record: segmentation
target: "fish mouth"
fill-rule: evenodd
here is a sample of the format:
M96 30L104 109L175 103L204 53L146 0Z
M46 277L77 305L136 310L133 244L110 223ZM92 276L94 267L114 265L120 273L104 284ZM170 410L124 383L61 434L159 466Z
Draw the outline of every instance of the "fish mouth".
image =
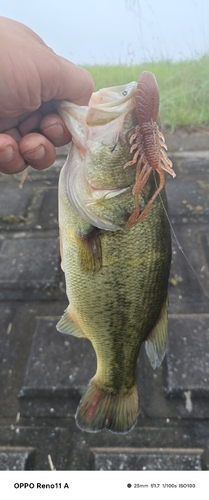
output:
M116 197L130 189L126 179L123 185L123 179L113 185L101 184L94 185L94 179L87 178L87 165L96 160L92 160L91 148L98 149L102 146L106 146L114 151L117 143L121 141L126 141L127 123L126 118L128 114L132 127L132 112L135 108L135 98L137 86L137 82L132 82L125 85L105 88L93 93L88 106L81 106L65 101L61 101L58 110L72 136L72 141L68 147L69 151L68 158L63 168L65 172L62 176L69 202L74 209L83 219L99 229L112 230L119 230L123 229L113 222L114 217L102 215L98 215L99 209L99 203Z
M137 82L131 82L129 84L102 89L92 94L88 106L78 106L78 105L64 100L57 104L57 108L60 115L63 119L72 137L72 140L84 155L87 148L87 141L92 138L94 140L101 131L100 125L104 125L104 134L112 135L114 127L115 131L115 136L117 136L119 130L122 128L124 119L127 114L135 108L135 97L137 85ZM114 121L116 123L110 123Z

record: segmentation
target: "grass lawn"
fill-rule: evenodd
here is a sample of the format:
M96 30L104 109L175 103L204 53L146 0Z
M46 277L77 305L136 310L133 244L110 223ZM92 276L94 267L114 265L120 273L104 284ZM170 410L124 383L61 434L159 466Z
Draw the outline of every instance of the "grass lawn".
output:
M176 63L169 61L162 61L144 64L137 66L120 65L116 66L104 66L100 65L86 66L93 78L95 83L95 90L105 87L120 85L137 80L142 71L150 71L154 73L158 83L160 92L160 104L159 123L161 128L173 131L180 127L186 127L190 129L195 129L207 126L209 125L209 54L199 59L189 60Z

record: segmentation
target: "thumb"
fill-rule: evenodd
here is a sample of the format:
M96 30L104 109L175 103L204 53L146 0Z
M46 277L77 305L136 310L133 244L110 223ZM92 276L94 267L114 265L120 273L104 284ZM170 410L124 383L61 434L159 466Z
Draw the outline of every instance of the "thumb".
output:
M72 63L66 59L51 52L52 59L54 58L53 62L48 69L49 71L47 80L50 81L50 85L46 85L46 80L43 81L41 99L45 102L52 99L59 100L64 99L79 105L87 105L93 91L94 85L93 80L89 72L85 69Z

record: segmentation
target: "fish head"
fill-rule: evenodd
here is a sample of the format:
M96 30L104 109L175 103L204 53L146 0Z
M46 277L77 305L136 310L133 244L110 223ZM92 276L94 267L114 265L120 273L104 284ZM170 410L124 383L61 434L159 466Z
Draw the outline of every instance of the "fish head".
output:
M135 166L124 170L124 164L131 159L129 137L137 122L135 107L135 101L137 82L132 82L125 85L105 88L93 93L88 106L81 106L65 101L61 102L58 110L72 136L72 141L69 147L69 153L67 161L64 167L66 174L62 176L66 185L69 201L75 210L87 221L98 227L108 229L116 228L116 224L111 221L111 212L117 204L116 197L132 186L135 178Z

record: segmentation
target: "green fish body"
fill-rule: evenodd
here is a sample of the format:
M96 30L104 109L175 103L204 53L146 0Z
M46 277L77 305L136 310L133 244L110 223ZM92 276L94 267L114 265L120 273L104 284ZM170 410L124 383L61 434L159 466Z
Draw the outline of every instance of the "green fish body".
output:
M136 364L141 344L145 341L146 351L153 367L159 366L164 356L167 336L167 290L171 258L171 247L170 228L165 209L167 205L165 190L155 200L149 212L142 222L127 228L127 221L134 210L133 188L135 177L136 165L124 170L124 165L132 156L127 138L136 123L135 102L136 83L104 90L94 94L89 106L80 108L75 105L63 102L60 112L73 136L67 161L60 174L59 189L59 218L62 264L65 275L69 305L56 328L62 332L89 339L94 347L97 359L97 370L80 402L76 415L76 423L82 429L93 433L106 428L113 432L128 432L135 424L138 413L138 392L136 380ZM145 208L156 189L155 173L152 173L139 196L140 209Z

